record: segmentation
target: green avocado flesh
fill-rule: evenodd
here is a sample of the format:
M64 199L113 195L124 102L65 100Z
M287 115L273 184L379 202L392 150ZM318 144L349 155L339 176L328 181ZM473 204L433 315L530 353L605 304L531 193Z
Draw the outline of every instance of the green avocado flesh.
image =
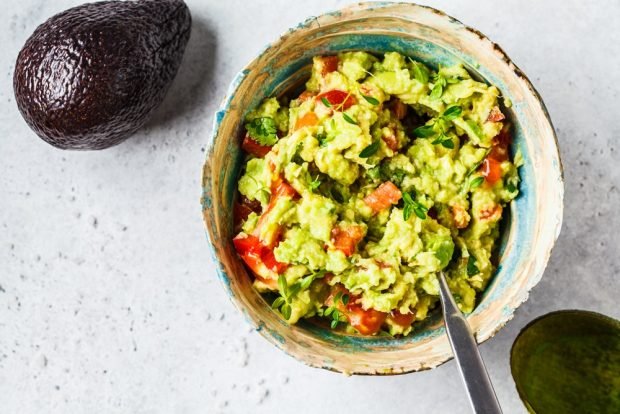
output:
M542 317L526 327L516 339L511 352L511 368L519 393L529 412L541 414L616 413L620 412L620 322L588 311L560 311Z
M416 322L424 320L438 301L437 272L444 270L461 311L472 312L478 293L484 290L495 269L492 259L506 205L518 195L520 155L517 150L513 162L509 153L510 130L498 102L500 90L473 79L462 64L435 70L393 51L380 57L359 51L313 59L312 73L302 94L285 98L268 98L246 116L243 148L248 154L238 183L240 215L235 215L239 231L234 241L237 252L256 276L254 284L292 324L301 318L324 317L334 328L365 334L408 335Z

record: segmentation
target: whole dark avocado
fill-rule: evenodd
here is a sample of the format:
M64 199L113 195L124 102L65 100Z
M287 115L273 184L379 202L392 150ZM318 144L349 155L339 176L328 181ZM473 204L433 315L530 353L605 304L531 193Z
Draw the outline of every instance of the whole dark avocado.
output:
M123 141L142 126L163 99L181 63L184 50L190 36L191 15L183 0L138 0L134 1L107 1L84 4L57 14L38 27L26 42L18 56L14 76L14 92L19 110L30 127L45 141L56 147L64 149L91 150L107 148Z

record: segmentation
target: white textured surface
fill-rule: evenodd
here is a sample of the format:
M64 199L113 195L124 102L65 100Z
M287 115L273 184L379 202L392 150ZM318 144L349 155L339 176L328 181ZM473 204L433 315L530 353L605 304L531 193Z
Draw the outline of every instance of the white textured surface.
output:
M430 372L394 377L348 377L305 367L274 348L250 329L225 297L208 258L199 205L201 168L212 116L235 73L267 43L305 18L346 4L340 1L292 1L188 0L195 24L182 69L155 120L128 141L110 150L88 153L62 152L43 143L29 130L16 109L11 86L14 60L21 46L37 25L50 16L81 1L77 0L23 0L3 5L0 33L0 342L0 413L207 413L328 412L384 413L401 412L452 413L467 411L467 400L453 361ZM446 1L428 2L482 31L499 44L529 76L545 100L558 133L566 176L566 211L564 228L544 278L507 327L481 347L505 413L523 413L509 371L509 349L518 331L532 318L558 308L585 308L618 317L620 221L617 210L620 203L620 129L617 106L620 81L620 3L609 0L597 2L528 0L460 2Z

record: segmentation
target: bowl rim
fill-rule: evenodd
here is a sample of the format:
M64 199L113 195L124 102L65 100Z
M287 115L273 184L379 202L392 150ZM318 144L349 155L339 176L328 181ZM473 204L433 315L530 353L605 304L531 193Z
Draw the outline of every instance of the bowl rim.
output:
M337 16L349 12L369 11L394 7L408 7L412 13L420 9L431 12L455 25L475 35L482 42L488 42L488 46L493 49L519 79L540 105L540 109L549 126L553 142L553 154L558 163L559 182L555 190L559 201L559 209L552 239L538 256L543 259L537 273L530 278L533 282L525 290L525 294L517 300L511 313L500 320L488 336L481 339L476 335L477 344L481 344L491 338L505 326L514 316L515 310L528 299L529 293L540 280L545 270L562 227L564 203L564 171L556 132L546 106L540 94L529 79L498 44L489 39L485 34L440 10L430 6L407 2L377 1L364 1L328 11L316 16L311 16L281 33L277 38L264 46L233 78L219 106L214 115L213 126L206 149L206 159L202 172L202 186L201 207L210 252L216 272L232 303L245 317L246 321L268 341L288 355L310 367L319 368L348 375L398 375L423 371L435 368L453 359L453 355L448 355L439 362L433 365L385 371L345 371L333 366L320 365L292 353L266 329L247 315L245 309L226 281L228 277L213 247L215 238L212 234L205 211L211 207L207 191L211 174L210 162L220 125L238 88L247 76L254 64L267 52L281 43L287 36L295 32L309 28L314 22L323 17Z

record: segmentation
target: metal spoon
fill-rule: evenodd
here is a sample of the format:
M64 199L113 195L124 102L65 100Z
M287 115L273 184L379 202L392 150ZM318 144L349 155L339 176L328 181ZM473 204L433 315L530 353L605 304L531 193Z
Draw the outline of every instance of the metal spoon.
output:
M478 350L476 341L465 318L458 308L448 287L444 273L440 272L439 276L440 296L445 324L450 343L464 383L469 395L469 399L474 413L479 414L502 414L501 409L483 361Z

